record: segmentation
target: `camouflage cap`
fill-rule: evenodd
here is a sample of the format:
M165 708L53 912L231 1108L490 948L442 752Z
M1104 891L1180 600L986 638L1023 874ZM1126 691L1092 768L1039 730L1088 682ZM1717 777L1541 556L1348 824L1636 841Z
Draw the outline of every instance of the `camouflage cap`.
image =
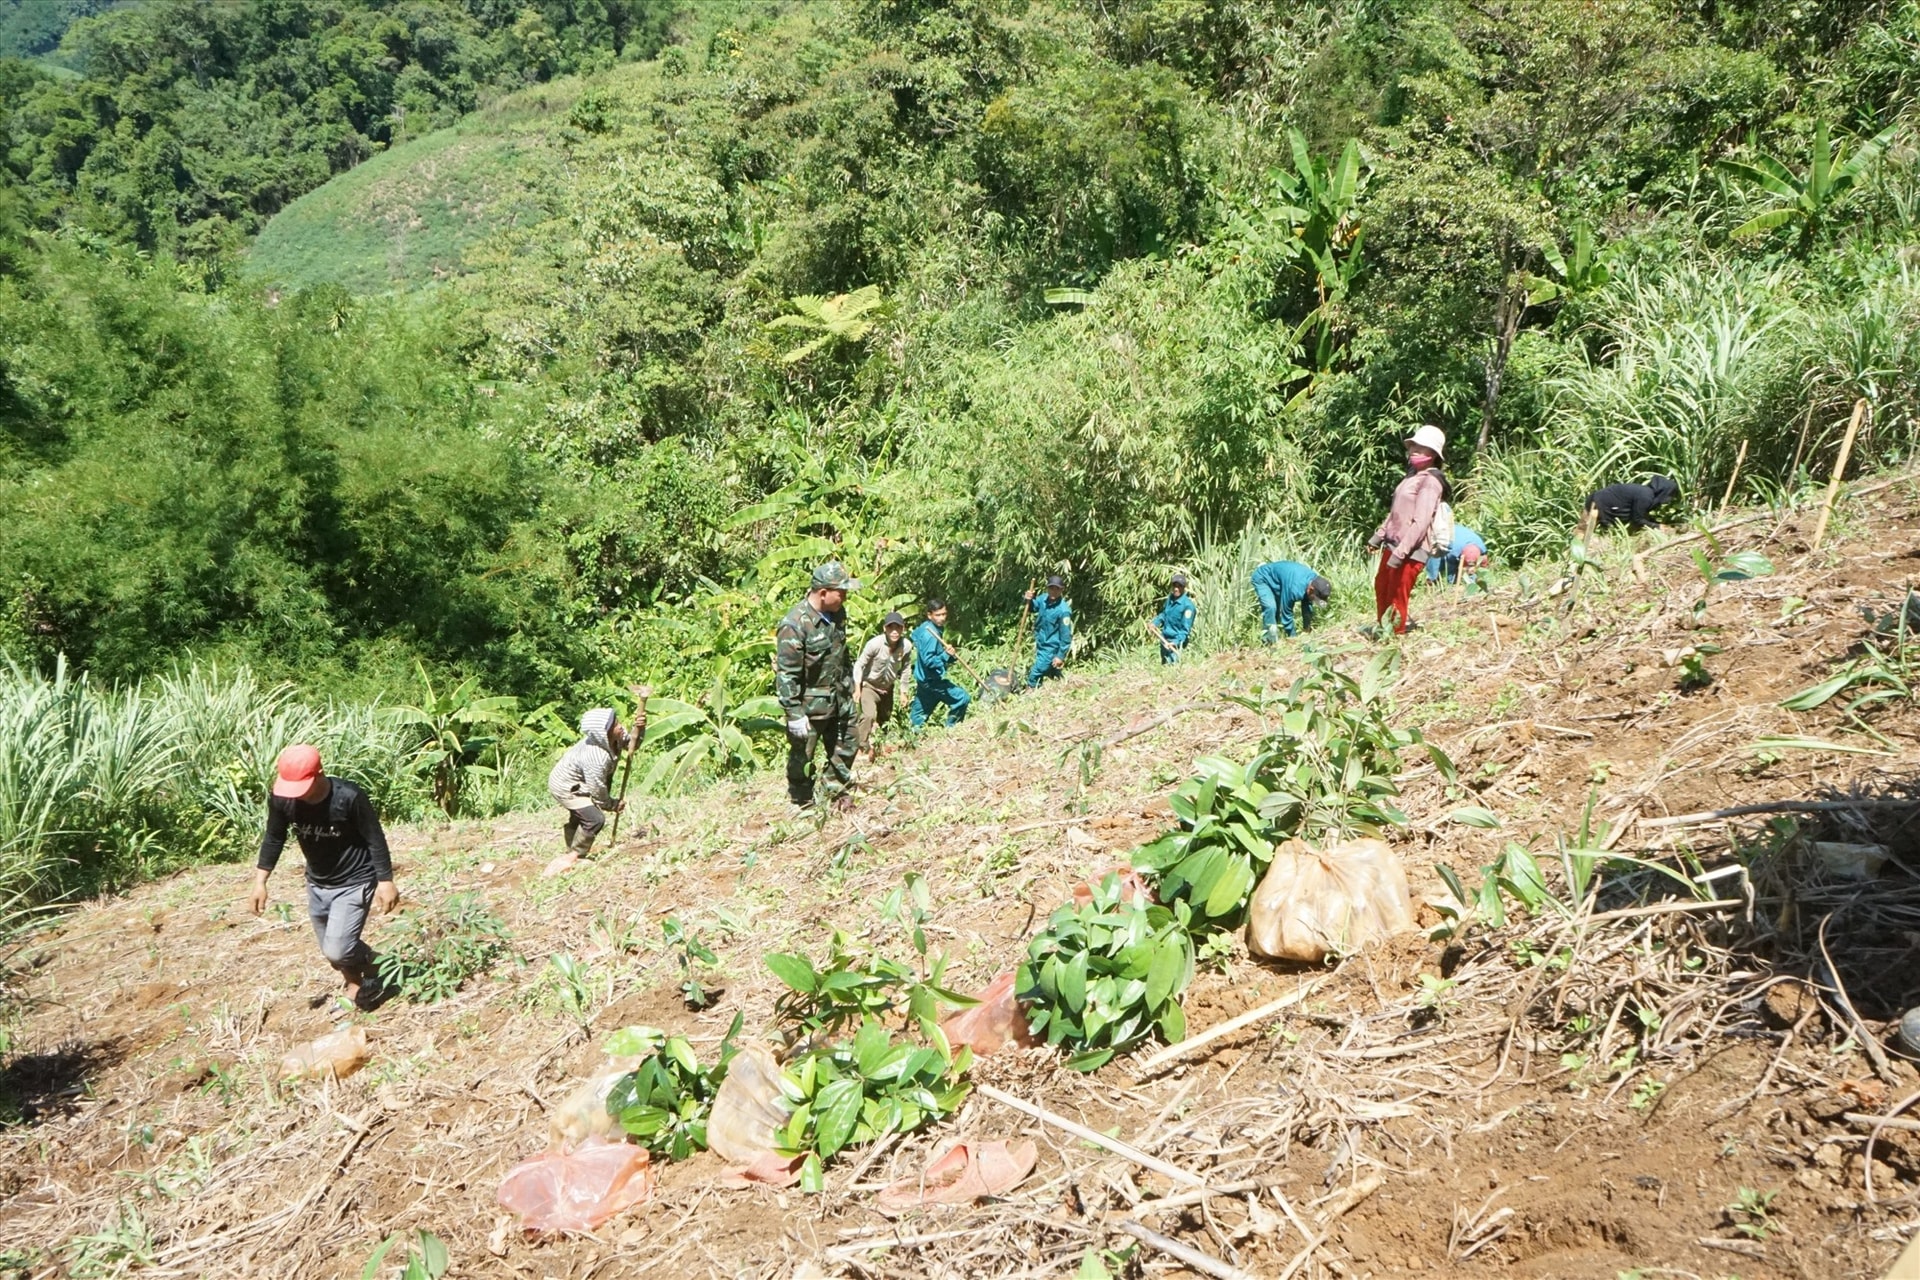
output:
M859 581L849 575L842 563L835 561L822 564L813 571L810 588L817 590L826 589L849 591L859 590Z

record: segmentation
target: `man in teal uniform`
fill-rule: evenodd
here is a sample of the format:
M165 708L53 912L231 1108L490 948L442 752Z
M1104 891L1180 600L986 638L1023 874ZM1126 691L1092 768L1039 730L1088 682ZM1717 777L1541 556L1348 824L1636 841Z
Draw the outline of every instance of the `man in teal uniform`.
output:
M924 620L916 627L911 636L914 652L915 695L909 711L910 724L916 730L924 728L934 711L944 708L947 724L956 725L964 719L972 699L966 690L948 678L947 672L958 653L943 639L943 632L949 614L946 602L936 598L928 601Z
M1265 563L1252 571L1251 580L1261 607L1264 644L1275 644L1281 629L1289 639L1296 634L1293 613L1296 604L1300 607L1302 629L1311 630L1313 622L1312 611L1315 602L1324 603L1330 598L1331 582L1310 568L1297 562L1282 560Z
M1037 596L1030 588L1024 595L1027 608L1036 615L1035 659L1026 681L1029 689L1037 688L1044 679L1063 676L1064 661L1071 646L1071 604L1064 598L1065 584L1059 575L1047 577L1044 597Z
M1149 630L1159 640L1162 663L1169 664L1177 662L1180 650L1184 648L1191 636L1196 610L1192 598L1187 594L1188 580L1185 574L1176 573L1171 578L1168 598L1159 614L1147 624Z

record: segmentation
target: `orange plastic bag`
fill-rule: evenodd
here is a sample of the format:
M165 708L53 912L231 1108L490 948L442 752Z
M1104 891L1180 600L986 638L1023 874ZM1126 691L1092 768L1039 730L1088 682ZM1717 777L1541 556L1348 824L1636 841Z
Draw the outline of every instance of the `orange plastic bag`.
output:
M999 974L988 987L977 996L978 1003L949 1016L939 1024L951 1047L957 1050L962 1044L971 1047L976 1057L994 1053L1010 1044L1028 1046L1038 1043L1031 1033L1027 1016L1014 997L1015 969Z
M1414 927L1411 900L1402 864L1389 847L1377 839L1347 841L1316 852L1297 839L1284 842L1252 897L1248 929L1249 950L1259 956L1320 964L1328 954L1347 954Z
M1071 892L1071 899L1077 907L1085 907L1091 903L1094 889L1103 882L1108 874L1118 876L1122 902L1142 901L1150 903L1155 901L1153 887L1129 864L1115 864L1106 870L1074 886Z
M654 1193L655 1177L646 1148L627 1143L590 1139L571 1153L547 1153L527 1159L509 1171L498 1192L499 1204L521 1217L525 1231L540 1233L592 1231L623 1210L647 1200Z
M1022 1182L1031 1172L1038 1158L1034 1142L997 1139L983 1142L957 1143L936 1155L919 1175L894 1182L881 1191L876 1201L882 1212L897 1213L913 1208L942 1204L970 1204L979 1199L1004 1195Z
M361 1069L369 1061L370 1053L363 1028L354 1025L291 1049L281 1060L280 1072L282 1079L316 1079L327 1078L344 1079Z

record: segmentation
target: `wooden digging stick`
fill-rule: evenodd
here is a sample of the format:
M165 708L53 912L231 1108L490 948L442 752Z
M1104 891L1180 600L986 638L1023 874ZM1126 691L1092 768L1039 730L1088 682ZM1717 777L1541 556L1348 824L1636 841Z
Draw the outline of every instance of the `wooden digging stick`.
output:
M645 727L646 703L652 692L649 685L633 685L628 687L637 702L633 726L625 750L619 791L608 839L608 849L612 848L616 839L621 815L628 790L633 759Z
M1857 433L1869 411L1869 403L1864 397L1857 400L1835 464L1811 545L1811 549L1817 552L1821 547L1833 507L1841 485L1842 479Z

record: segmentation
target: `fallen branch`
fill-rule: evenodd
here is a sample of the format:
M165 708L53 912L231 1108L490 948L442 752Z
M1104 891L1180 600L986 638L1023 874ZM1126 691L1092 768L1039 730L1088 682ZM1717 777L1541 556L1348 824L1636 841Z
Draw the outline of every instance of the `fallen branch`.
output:
M1116 1212L1109 1216L1122 1220L1129 1214L1157 1213L1172 1209L1189 1207L1215 1197L1232 1196L1261 1191L1265 1185L1260 1179L1247 1179L1241 1181L1196 1189L1159 1198L1140 1201L1129 1209Z
M1256 1280L1251 1274L1171 1238L1154 1231L1135 1221L1129 1219L1118 1223L1118 1229L1151 1248L1169 1255L1194 1270L1221 1280Z
M1327 1240L1341 1217L1368 1198L1384 1184L1384 1177L1373 1175L1349 1187L1339 1203L1331 1207L1325 1218L1326 1226L1291 1260L1277 1280L1290 1280L1309 1261L1312 1256Z
M1877 808L1920 808L1920 799L1889 798L1885 799L1860 798L1841 801L1773 801L1691 813L1655 819L1642 819L1641 826L1659 828L1706 824L1732 818L1775 813L1815 813Z
M1187 1186L1202 1188L1207 1185L1204 1179L1189 1171L1152 1156L1129 1144L1101 1133L990 1085L976 1082L974 1091L1108 1151Z
M1892 1071L1887 1055L1875 1036L1870 1032L1854 1007L1828 951L1825 936L1831 917L1830 911L1821 921L1816 937L1827 984L1850 1022L1877 1076L1889 1084L1901 1083ZM1871 1170L1869 1165L1867 1175L1869 1200L1871 1201Z
M1845 1112L1843 1118L1853 1124L1867 1126L1877 1129L1890 1129L1907 1132L1920 1132L1920 1121L1896 1118L1852 1112Z
M1695 901L1677 901L1632 908L1625 908L1596 914L1590 917L1590 922L1597 922L1657 915L1716 910L1745 905L1745 899L1732 898Z
M1306 982L1285 995L1209 1029L1199 1035L1170 1046L1152 1055L1139 1065L1135 1073L1135 1083L1139 1083L1166 1065L1239 1030L1259 1022L1303 1000L1326 981L1326 977L1317 977Z

